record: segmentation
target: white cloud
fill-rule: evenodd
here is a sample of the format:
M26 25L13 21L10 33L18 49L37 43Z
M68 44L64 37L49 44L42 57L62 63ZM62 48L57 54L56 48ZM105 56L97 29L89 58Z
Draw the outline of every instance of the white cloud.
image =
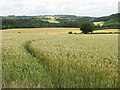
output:
M51 15L56 14L70 14L82 16L100 16L109 15L115 13L119 12L118 11L118 1L120 0L98 0L100 1L96 0L0 0L0 4L1 4L0 8L2 8L2 13L0 13L0 15L34 15L53 14Z

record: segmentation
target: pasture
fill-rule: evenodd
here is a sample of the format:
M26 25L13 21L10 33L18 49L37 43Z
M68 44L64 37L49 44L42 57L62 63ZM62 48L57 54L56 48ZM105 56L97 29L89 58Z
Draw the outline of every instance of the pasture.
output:
M78 35L70 35L66 33L70 31L76 32L80 32L78 28L58 28L60 29L52 28L48 29L44 28L45 29L41 29L37 28L39 29L16 29L4 30L2 36L2 59L3 57L2 63L2 67L3 87L6 88L60 88L114 88L118 87L118 35L116 34L90 34L86 35L82 34ZM17 33L20 32L22 33Z

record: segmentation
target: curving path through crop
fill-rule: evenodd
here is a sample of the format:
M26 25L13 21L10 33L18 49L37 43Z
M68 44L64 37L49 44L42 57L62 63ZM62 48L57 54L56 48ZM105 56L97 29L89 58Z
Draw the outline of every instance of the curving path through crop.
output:
M47 72L47 74L51 77L52 81L52 83L54 86L54 87L58 88L59 87L60 89L61 86L59 82L60 82L60 75L59 77L60 73L59 72L55 74L57 74L57 77L54 76L56 75L51 74L52 72L51 71L51 67L48 65L50 64L43 61L47 58L41 58L37 56L34 52L34 49L31 45L31 43L35 41L39 41L41 39L37 39L37 40L26 41L23 46L28 54L29 54L34 58L35 58L38 63L42 65ZM57 79L58 84L55 82ZM40 54L43 53L42 51Z

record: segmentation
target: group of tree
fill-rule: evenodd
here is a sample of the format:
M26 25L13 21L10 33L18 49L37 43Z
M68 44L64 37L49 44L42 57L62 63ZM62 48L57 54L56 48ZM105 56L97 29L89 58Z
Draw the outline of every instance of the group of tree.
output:
M17 28L36 28L51 27L68 27L81 28L82 31L84 31L82 32L86 34L90 32L91 32L91 34L94 29L94 24L90 22L85 22L77 21L65 22L63 21L59 23L48 23L50 22L34 19L3 19L2 22L3 26L2 24L2 29Z
M65 28L69 27L68 28L74 27L72 28L80 28L83 22L81 21L62 21L58 23L49 23L48 27L67 27Z
M94 31L92 30L107 29L120 29L120 23L116 21L119 21L118 17L116 17L120 15L118 12L118 14L114 14L110 16L100 17L102 18L96 18L93 20L97 22L97 21L101 22L99 21L105 21L104 25L102 25L102 26L98 24L98 25L95 26L93 23L93 21L90 22L91 17L90 19L90 17L85 18L87 17L79 17L79 18L76 16L69 16L67 15L63 17L65 18L58 23L49 23L48 21L44 21L33 16L34 17L19 16L21 17L16 16L18 17L13 16L5 18L2 19L2 29L18 28L41 28L54 27L58 27L73 28L81 28L82 32L86 34L88 33L92 33ZM71 17L73 19L75 20L70 20L66 17Z
M120 29L120 23L106 23L101 27L104 29Z
M92 35L92 33L95 29L95 25L91 22L84 22L81 27L80 30L82 30L82 33L86 34L91 33Z
M92 21L97 22L104 21L110 23L117 23L120 16L120 13L116 13L118 14L113 14L109 16L105 16L97 18L96 18Z
M27 19L23 19L19 18L21 19L3 19L2 22L2 29L18 28L39 28L54 27L67 27L65 28L69 27L68 28L74 27L72 28L80 28L83 22L81 21L61 21L58 23L50 23L47 21L43 21L39 19L40 20L32 18Z
M18 28L39 28L54 27L63 27L68 28L66 27L70 28L74 27L72 28L81 28L82 31L83 29L83 33L87 33L86 34L90 32L92 33L93 30L104 29L120 29L120 23L106 23L102 26L99 25L99 24L95 26L94 25L92 22L75 21L67 22L69 21L65 22L67 21L62 21L59 23L48 23L50 22L34 19L3 19L2 22L2 29Z
M49 23L41 20L31 19L3 19L2 22L2 29L16 28L40 28L44 27Z

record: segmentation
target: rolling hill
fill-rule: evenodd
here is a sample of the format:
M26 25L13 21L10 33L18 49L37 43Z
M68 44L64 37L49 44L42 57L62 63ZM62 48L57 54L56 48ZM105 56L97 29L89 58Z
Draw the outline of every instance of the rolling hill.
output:
M2 16L2 29L17 28L39 28L54 27L65 27L72 28L70 27L76 28L80 28L82 23L86 21L88 22L92 22L96 25L99 24L100 26L99 25L97 29L117 29L119 25L118 22L118 18L120 14L118 12L117 14L113 14L109 16L99 17L92 17L84 16L68 15L47 15L31 16L16 16L12 15L6 16ZM101 23L102 21L102 25ZM99 28L100 27L102 28Z
M100 22L103 21L107 23L118 23L118 18L120 15L120 13L116 13L118 14L113 14L109 16L107 16L96 18L92 21L96 22Z

